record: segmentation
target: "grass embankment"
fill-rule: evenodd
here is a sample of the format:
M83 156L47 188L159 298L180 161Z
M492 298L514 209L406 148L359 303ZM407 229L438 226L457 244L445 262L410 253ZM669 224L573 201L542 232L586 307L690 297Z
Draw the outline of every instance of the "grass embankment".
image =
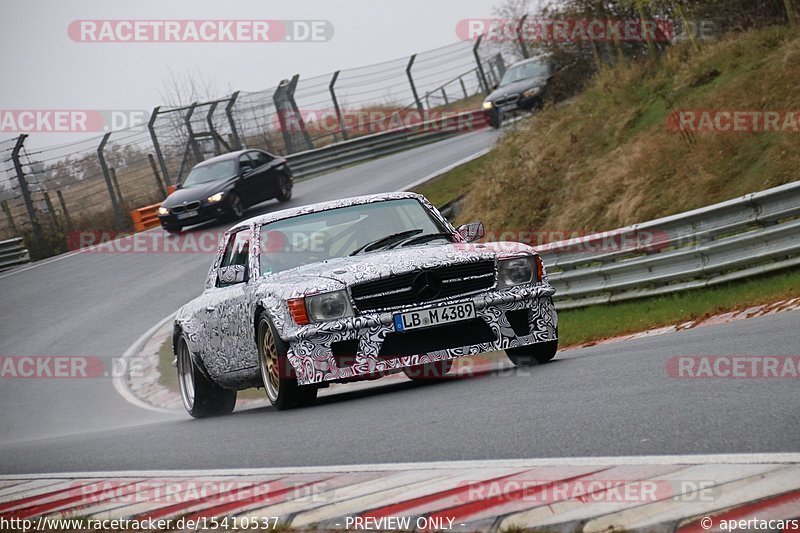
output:
M468 192L456 223L481 219L492 232L539 229L556 234L579 235L621 227L685 211L800 179L800 134L788 132L754 133L699 133L684 137L668 128L668 117L675 110L798 110L800 104L800 36L780 27L731 35L694 52L688 45L674 47L657 61L628 63L603 72L569 104L547 109L514 125L490 154L457 169L417 189L439 206ZM683 322L749 306L799 296L800 272L793 271L684 293L560 312L562 347Z

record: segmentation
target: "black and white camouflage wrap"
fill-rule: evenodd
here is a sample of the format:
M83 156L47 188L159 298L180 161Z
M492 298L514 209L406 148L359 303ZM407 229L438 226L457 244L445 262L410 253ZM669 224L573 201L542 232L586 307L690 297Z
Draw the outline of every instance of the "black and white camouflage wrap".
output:
M224 387L239 389L262 385L255 333L256 314L261 308L267 312L280 336L288 345L288 358L301 385L346 379L372 373L390 371L422 363L549 341L556 339L557 315L551 299L556 291L545 278L540 282L501 290L490 290L467 297L458 297L409 307L416 309L468 300L474 301L477 316L494 331L497 341L387 360L378 356L385 334L395 331L393 314L408 308L394 309L390 311L359 314L352 317L300 326L294 323L288 309L287 300L335 290L347 289L357 283L425 269L484 260L493 260L535 254L528 245L510 242L473 244L459 243L396 249L324 261L277 273L252 277L249 282L222 288L214 287L226 239L222 239L216 258L209 272L203 294L180 309L175 320L176 335L182 332L194 357L214 380ZM310 213L365 203L411 198L420 200L447 229L457 235L455 229L421 196L411 193L390 193L323 203L275 212L240 223L225 234L243 230L251 232L251 242L257 242L262 227L274 221ZM331 352L331 342L357 339L359 349L354 365L339 368ZM527 308L531 334L518 337L506 319L505 312ZM249 268L252 273L260 272L256 247L251 247Z

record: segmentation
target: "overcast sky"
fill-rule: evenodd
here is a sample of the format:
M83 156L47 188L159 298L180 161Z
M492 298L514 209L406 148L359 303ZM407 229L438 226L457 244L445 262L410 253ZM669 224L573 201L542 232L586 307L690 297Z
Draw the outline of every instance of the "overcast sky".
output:
M149 109L161 103L163 80L171 75L200 71L207 79L214 80L220 95L227 94L230 88L251 91L273 86L297 72L306 77L387 60L456 42L455 26L460 19L490 17L497 0L149 0L142 1L94 0L45 1L41 0L9 1L4 0L0 23L0 109ZM331 41L323 43L74 43L66 32L71 21L83 19L313 19L330 21L336 31ZM79 134L35 134L30 138L37 147L79 138ZM0 134L0 140L16 135Z

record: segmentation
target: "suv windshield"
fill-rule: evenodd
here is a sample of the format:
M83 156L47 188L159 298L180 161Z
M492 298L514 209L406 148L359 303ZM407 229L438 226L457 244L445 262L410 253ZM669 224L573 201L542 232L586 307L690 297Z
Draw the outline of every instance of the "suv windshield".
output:
M228 178L234 176L236 172L236 162L232 159L195 167L187 176L182 185L185 189L191 187L201 184Z
M262 274L274 273L319 261L349 256L355 251L377 240L403 232L413 232L413 236L450 233L420 202L414 199L400 199L351 206L299 216L274 222L261 227L259 236L260 242L260 269ZM453 241L445 235L418 241L424 244L441 244Z
M522 80L547 77L549 73L549 66L545 63L530 62L519 65L513 66L507 70L500 83L499 86L502 87Z

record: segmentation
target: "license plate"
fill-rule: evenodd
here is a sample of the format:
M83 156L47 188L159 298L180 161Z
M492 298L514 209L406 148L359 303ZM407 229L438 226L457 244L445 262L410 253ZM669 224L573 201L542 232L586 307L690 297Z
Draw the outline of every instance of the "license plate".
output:
M177 219L181 220L184 219L195 217L198 215L198 211L186 211L188 212L181 213L177 215Z
M472 319L476 316L475 308L473 302L462 303L447 305L429 309L394 314L394 321L396 331L400 332L408 330L433 326Z

